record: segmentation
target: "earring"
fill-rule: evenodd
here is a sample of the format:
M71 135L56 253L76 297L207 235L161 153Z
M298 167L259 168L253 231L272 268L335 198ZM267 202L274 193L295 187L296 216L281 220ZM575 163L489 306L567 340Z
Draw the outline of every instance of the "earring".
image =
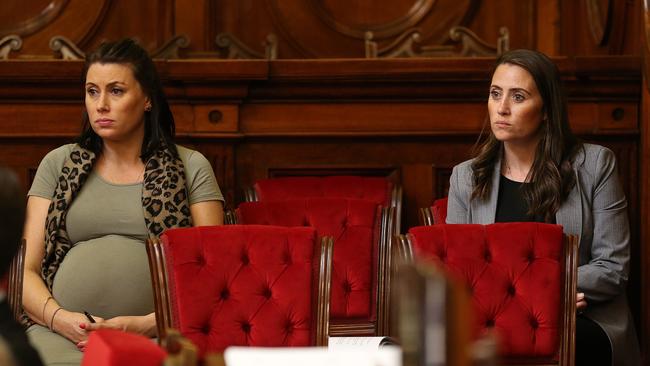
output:
M152 108L151 104L147 104L146 106L145 104L145 109L143 109L147 112L150 112Z

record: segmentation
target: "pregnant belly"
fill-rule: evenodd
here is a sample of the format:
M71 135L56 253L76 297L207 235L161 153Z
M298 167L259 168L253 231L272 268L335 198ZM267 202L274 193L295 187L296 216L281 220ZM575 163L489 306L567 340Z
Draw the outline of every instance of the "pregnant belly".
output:
M153 312L154 308L153 299L153 294L145 245L142 241L133 238L116 235L110 235L78 243L67 253L56 274L53 284L53 296L66 310L82 312L84 310L104 318L109 318L121 315L143 315Z

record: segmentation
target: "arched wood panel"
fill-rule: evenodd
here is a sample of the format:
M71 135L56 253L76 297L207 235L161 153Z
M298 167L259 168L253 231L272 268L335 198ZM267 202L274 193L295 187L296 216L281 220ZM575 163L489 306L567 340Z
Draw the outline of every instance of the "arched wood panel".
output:
M146 49L155 50L171 38L174 32L173 15L173 0L144 0L140 1L118 0L47 0L32 1L4 0L0 6L0 36L11 34L18 34L23 40L22 48L16 57L30 58L39 57L50 58L54 55L49 43L53 36L64 36L86 52L93 49L104 40L114 40L125 37L136 37Z

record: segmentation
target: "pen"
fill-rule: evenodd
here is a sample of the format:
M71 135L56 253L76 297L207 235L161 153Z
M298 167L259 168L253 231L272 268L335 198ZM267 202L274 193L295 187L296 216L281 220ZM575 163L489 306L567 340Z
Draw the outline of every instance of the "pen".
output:
M91 323L96 323L95 319L86 311L83 312L84 314Z

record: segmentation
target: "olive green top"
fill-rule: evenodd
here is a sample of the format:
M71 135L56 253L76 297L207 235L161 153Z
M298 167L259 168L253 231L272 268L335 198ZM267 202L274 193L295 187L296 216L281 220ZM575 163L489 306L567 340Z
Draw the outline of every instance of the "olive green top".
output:
M73 246L67 254L55 276L53 286L53 295L57 302L67 310L80 312L85 311L106 318L122 315L144 315L154 311L152 290L145 244L148 235L145 224L142 203L142 183L126 184L114 184L106 181L93 170L69 208L66 223L68 233ZM179 155L185 167L186 179L190 205L198 202L223 199L210 164L204 156L198 152L178 146ZM74 145L65 145L49 153L40 164L31 188L28 194L51 199L65 159Z

